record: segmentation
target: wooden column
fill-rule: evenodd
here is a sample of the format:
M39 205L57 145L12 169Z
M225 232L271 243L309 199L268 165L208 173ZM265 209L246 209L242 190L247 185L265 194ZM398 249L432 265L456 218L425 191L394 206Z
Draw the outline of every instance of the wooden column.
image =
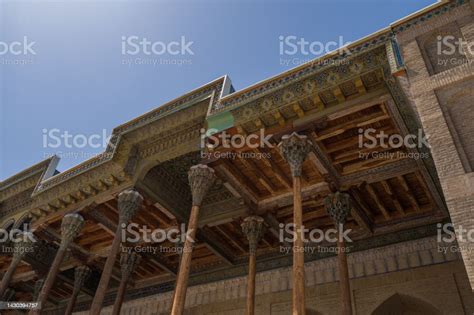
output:
M33 244L32 234L26 232L24 233L19 233L18 238L12 242L14 242L13 247L13 253L12 260L6 272L3 276L2 280L0 284L0 297L2 297L8 287L17 267L25 256L28 251L32 250Z
M179 257L178 261L178 265L177 268L179 273L179 271L180 265L184 248L184 243L182 235L179 235L179 237L177 241L175 243L175 247L177 251ZM176 287L177 283L175 281L174 285L173 296L173 300L176 293ZM178 279L178 274L177 277Z
M7 288L4 293L3 296L0 297L0 300L6 302L11 302L14 298L16 294L16 292L15 290L11 288Z
M72 242L80 232L84 225L84 219L78 214L68 214L63 217L61 228L61 242L57 253L50 269L46 278L43 286L38 297L39 309L32 310L29 314L33 314L36 315L40 314L40 310L46 305L47 299L51 289L53 287L57 274L59 273L61 264L66 253L67 249Z
M291 169L293 182L294 216L293 223L296 234L293 249L293 295L292 299L293 307L293 315L305 315L305 289L304 266L304 247L302 235L302 228L303 222L302 217L301 181L302 165L307 155L311 149L311 144L306 136L299 135L296 133L282 137L281 143L279 144L280 150L283 156L289 164Z
M97 290L92 303L90 313L92 315L100 315L102 305L108 286L115 262L118 253L122 242L121 237L123 226L127 225L136 212L141 206L144 198L137 192L133 190L127 190L119 194L118 198L119 218L119 222L111 248L105 264Z
M32 301L37 301L42 288L44 284L45 280L46 279L42 278L36 281L34 288Z
M261 238L263 234L264 221L263 218L256 216L251 216L244 219L244 221L241 226L244 234L245 234L249 242L249 272L247 286L247 296L246 315L254 315L255 311L255 288L256 266L256 254L258 243Z
M341 314L346 315L351 315L352 313L351 296L350 283L346 253L345 242L342 237L345 223L351 209L350 195L343 193L337 192L326 197L325 202L327 211L333 219L338 231L338 240L337 244L338 248L338 265L340 288L340 292L343 303L342 304L342 310Z
M184 306L185 302L192 255L193 246L194 244L200 206L207 192L212 185L215 179L214 171L210 168L204 165L197 165L190 168L188 175L192 196L192 205L186 238L183 249L173 301L171 313L173 315L182 315L184 311Z
M116 299L113 308L112 315L119 315L121 310L129 278L133 273L136 267L140 264L141 256L135 252L123 252L121 255L121 261L120 259L122 277L117 293Z
M75 275L74 286L73 290L72 295L68 303L66 310L64 314L68 315L72 314L77 298L85 282L89 278L91 274L91 270L89 267L85 266L80 266L75 268Z

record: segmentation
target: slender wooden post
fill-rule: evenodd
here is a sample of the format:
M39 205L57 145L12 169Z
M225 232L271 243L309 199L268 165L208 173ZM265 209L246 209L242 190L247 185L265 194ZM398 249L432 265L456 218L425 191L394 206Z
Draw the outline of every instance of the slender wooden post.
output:
M119 194L118 198L119 218L119 222L111 248L105 264L97 290L92 303L90 313L92 315L100 315L102 305L108 286L115 262L118 253L122 242L121 237L122 228L126 226L139 208L141 207L144 198L137 192L133 190L127 190Z
M77 298L85 282L89 278L91 274L91 270L89 267L85 266L80 266L75 268L75 277L74 286L73 290L72 295L68 303L66 310L64 314L68 315L72 314Z
M14 242L13 247L13 255L12 260L6 272L3 276L0 286L0 296L1 298L7 289L14 274L16 269L29 250L32 246L33 241L31 233L23 232L25 233L17 233L19 234L17 239L12 242Z
M182 315L184 311L184 306L185 302L192 255L193 246L194 244L200 206L207 192L212 185L215 179L214 171L210 168L204 165L197 165L190 168L188 175L192 196L192 205L186 238L183 249L178 274L171 312L172 315Z
M289 164L291 169L293 182L294 216L293 222L296 235L293 247L293 296L292 300L293 304L293 315L305 315L305 289L304 266L304 257L303 230L301 190L301 181L302 165L307 155L311 149L311 144L306 136L299 135L296 133L282 137L282 141L279 145L282 154Z
M16 291L15 290L11 288L7 288L4 293L4 294L0 299L1 300L5 302L10 302L15 297L16 293Z
M46 279L42 278L36 281L34 288L32 301L37 301L42 288L44 284L45 280Z
M80 232L84 225L84 219L78 214L68 214L63 217L61 228L61 242L57 253L41 290L38 299L38 309L31 310L29 314L32 315L32 314L36 315L40 314L40 310L46 305L47 299L51 289L53 287L56 277L60 270L60 267L66 253L67 249L72 242Z
M120 284L118 289L117 294L112 313L112 315L119 315L121 310L127 286L128 281L135 269L140 263L141 259L141 256L135 252L130 253L128 252L123 252L121 255L121 260L120 260L122 276Z
M175 247L177 251L179 257L178 262L178 273L180 267L182 256L184 248L183 236L181 234L178 239L175 243ZM175 281L173 295L173 300L176 293L176 287L177 283ZM178 279L178 274L177 277Z
M263 218L256 216L251 216L246 218L245 219L241 226L244 234L245 234L249 242L249 272L247 286L247 296L246 315L254 315L255 311L255 288L256 266L256 254L258 243L261 238L263 234Z
M333 219L338 231L338 240L337 244L338 248L338 264L340 288L341 297L343 302L342 304L343 308L341 314L346 315L351 315L352 313L351 296L350 283L347 260L345 249L345 242L342 236L344 230L343 226L351 209L351 200L349 194L337 192L326 197L325 202L327 211Z

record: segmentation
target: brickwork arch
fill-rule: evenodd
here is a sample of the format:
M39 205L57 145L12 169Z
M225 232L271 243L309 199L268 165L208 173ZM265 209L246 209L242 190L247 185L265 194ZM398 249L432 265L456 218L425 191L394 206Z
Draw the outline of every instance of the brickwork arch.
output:
M387 299L372 312L371 315L443 315L440 311L430 304L420 299L410 296L396 293Z

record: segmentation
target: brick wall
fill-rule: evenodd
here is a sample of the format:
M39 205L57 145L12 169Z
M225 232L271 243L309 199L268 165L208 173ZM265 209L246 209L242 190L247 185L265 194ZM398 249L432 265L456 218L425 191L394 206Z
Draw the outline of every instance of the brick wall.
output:
M472 173L474 161L474 94L474 56L469 53L469 45L474 44L474 1L412 27L396 36L402 52L407 69L407 78L399 78L407 86L410 99L419 116L423 128L428 137L433 157L453 224L455 228L474 229L474 173ZM474 289L474 243L458 235L458 239L464 263L470 282L471 288ZM438 40L440 36L453 36L460 39L462 54L456 53L447 57L438 50L438 44L433 42ZM453 65L447 66L436 66L437 61L450 60L451 56Z
M443 314L458 315L474 313L474 295L471 290L463 265L456 250L439 250L455 248L455 243L438 243L436 236L419 239L349 254L348 259L354 313L363 315L370 314L388 300L398 294L415 300L422 305L428 305ZM244 313L247 286L246 277L239 277L190 287L187 293L185 314L190 315L196 314L235 315ZM311 311L306 314L340 314L340 294L338 282L336 258L332 257L305 263L306 295L306 308ZM273 270L257 273L256 280L256 314L282 315L291 313L292 268L281 268ZM122 309L122 314L160 315L169 314L173 292L165 293L125 302ZM111 315L112 307L108 306L100 314ZM87 315L86 311L74 315Z

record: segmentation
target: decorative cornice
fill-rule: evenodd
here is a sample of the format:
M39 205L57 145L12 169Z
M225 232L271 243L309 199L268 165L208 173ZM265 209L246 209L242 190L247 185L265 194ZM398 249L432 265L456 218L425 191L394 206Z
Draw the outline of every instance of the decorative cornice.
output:
M43 178L34 192L34 196L65 181L100 165L112 160L116 153L117 149L120 145L120 140L126 133L158 120L193 105L195 101L201 100L205 97L209 97L212 105L224 94L228 92L224 90L224 86L229 90L229 83L226 83L227 77L222 77L188 93L172 101L167 103L152 111L114 129L109 143L105 151L97 156L82 163L66 171L49 178Z
M349 53L346 52L342 53L337 52L323 56L322 58L316 59L301 66L240 91L229 95L223 98L212 108L211 115L236 108L294 84L314 76L317 76L314 80L319 90L323 85L334 84L332 80L327 81L328 76L328 71L347 74L351 72L347 64L360 63L365 60L366 62L371 63L373 57L369 54L365 57L363 56L380 47L385 47L385 43L391 38L390 32L384 32L367 41L363 42L353 47L348 47ZM354 69L353 75L358 75L365 72L363 69Z
M433 18L444 14L450 11L455 8L468 2L465 0L456 0L442 3L441 0L439 4L434 4L438 7L432 9L428 8L426 12L417 12L415 17L411 15L405 18L395 22L391 24L392 31L396 34L407 30L418 24L423 23Z
M28 179L29 179L35 175L41 174L47 170L51 164L56 164L57 158L53 156L34 165L0 182L0 200L3 200L7 197L5 196L7 189L11 189L14 186L23 182Z

